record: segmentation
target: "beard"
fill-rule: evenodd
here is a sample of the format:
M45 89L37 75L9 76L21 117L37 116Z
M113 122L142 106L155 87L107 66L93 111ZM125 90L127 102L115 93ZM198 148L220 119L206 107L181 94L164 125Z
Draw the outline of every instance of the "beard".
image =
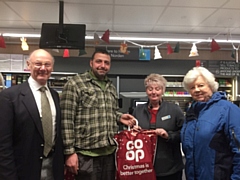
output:
M102 80L104 79L108 72L104 69L98 69L95 71L93 70L94 75L99 79Z

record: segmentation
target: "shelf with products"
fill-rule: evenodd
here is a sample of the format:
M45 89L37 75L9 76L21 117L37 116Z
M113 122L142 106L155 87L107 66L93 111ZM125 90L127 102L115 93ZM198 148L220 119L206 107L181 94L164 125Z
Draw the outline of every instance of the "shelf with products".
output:
M235 93L234 88L236 88L234 84L234 78L228 77L217 77L216 80L219 84L218 92L219 91L221 91L226 93L227 97L228 100L233 101L236 99L236 94L235 96L236 92Z
M30 74L30 72L28 71L2 71L3 78L5 83L4 84L5 87L8 88L14 85L17 85L23 83L29 78ZM62 88L67 81L68 79L77 74L78 73L70 72L52 72L51 75L50 79L49 77L48 83L49 87L50 87L57 90L59 92L60 92Z
M119 92L120 98L123 98L123 106L125 106L126 107L122 111L127 111L129 107L133 106L132 102L134 102L134 100L142 100L146 101L147 100L147 96L145 90L144 83L144 79L148 76L146 75L116 75L117 79L117 88ZM166 91L162 98L166 101L169 101L179 105L184 112L186 104L187 102L191 101L191 97L184 89L182 85L183 75L163 75L166 79L168 81L166 87Z
M132 99L138 99L142 100L142 99L146 100L147 98L144 85L144 79L148 76L146 75L114 75L117 80L117 87L120 98L123 98L123 102L123 106L131 106ZM191 96L183 87L182 83L184 76L185 75L163 75L166 79L168 81L166 87L166 91L163 96L164 100L172 102L179 105L184 112L186 108L186 107L192 100ZM232 101L234 99L233 97L235 84L233 82L233 77L217 77L216 80L219 84L219 91L223 91L227 93L228 100ZM124 104L124 100L125 101L129 104ZM125 111L128 109L126 108L123 110ZM112 77L114 77L113 74Z
M74 73L60 72L53 72L51 75L51 76L48 81L49 88L50 87L54 89L59 92L63 89L62 88L69 79L73 76L77 74L78 73Z

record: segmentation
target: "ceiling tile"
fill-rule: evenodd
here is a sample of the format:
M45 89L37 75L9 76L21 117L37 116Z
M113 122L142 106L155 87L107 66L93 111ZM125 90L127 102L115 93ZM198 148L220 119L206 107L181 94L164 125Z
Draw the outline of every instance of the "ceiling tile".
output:
M115 7L114 18L114 24L127 24L125 25L135 24L148 25L155 24L157 21L159 16L163 10L163 8L162 7L158 7L132 6L117 6Z
M237 39L239 39L240 29L240 28L236 28L232 30L231 33L231 34L235 34L239 36L238 37Z
M86 26L86 31L97 32L101 32L106 30L106 27L103 27L99 26L99 24L94 23L96 24L92 23L87 23ZM90 34L93 35L93 33Z
M240 27L240 19L239 21L240 16L240 12L239 10L227 9L221 9L223 10L219 10L210 17L200 24L202 26L208 26L225 27Z
M43 22L49 22L54 21L58 22L59 16L59 8L58 3L48 3L34 2L36 3L28 2L7 2L8 5L24 20L28 20L33 21L33 20Z
M113 4L114 0L98 0L100 1L92 0L64 0L65 3L74 3L89 4Z
M50 2L53 3L57 3L60 1L58 0L27 0L27 2L35 2L33 3L37 2L41 2L48 3ZM16 3L19 2L26 2L26 0L3 0L1 1L8 2ZM65 1L67 0L63 0Z
M225 8L234 8L235 10L235 8L240 10L240 4L239 0L230 0L222 7Z
M141 1L137 0L115 0L115 4L122 5L134 5L138 6L140 5L151 6L155 5L153 6L158 5L163 6L167 5L170 1L171 0L146 0L148 1L140 0Z
M170 6L174 6L187 7L208 7L206 8L215 7L220 7L227 1L229 0L176 0L174 1L175 0L171 1Z
M229 31L236 36L240 36L240 0L150 0L146 1L140 0L64 0L64 23L81 24L86 24L87 33L99 32L100 37L107 28L112 33L127 34L131 35L135 33L139 36L146 37L156 34L169 34L178 36L180 35L196 34L210 36L223 32ZM23 34L29 30L34 32L39 31L43 22L48 23L59 23L59 0L0 0L0 33L8 29L13 29Z
M209 9L211 8L206 9L198 8L185 8L169 7L167 9L159 20L157 24L160 25L182 25L195 26L197 25L205 19L216 10L214 9Z
M151 26L139 25L127 25L129 26L123 25L113 25L113 30L119 32L119 31L128 32L134 32L132 33L137 32L143 32L147 33L145 32L150 32L152 31L152 27Z
M23 29L24 28L30 28L32 27L28 25L30 24L28 24L24 21L11 21L13 20L5 21L1 21L0 19L0 23L2 27L7 27L7 29L12 29L19 28Z
M6 20L4 21L13 20L22 20L22 18L18 16L18 14L11 10L7 5L2 2L0 2L1 11L0 12L0 20Z
M153 32L166 33L188 33L190 32L192 28L191 28L184 26L155 26L153 30Z
M227 33L228 29L227 31L227 28L215 27L196 27L190 32L193 33L200 34L204 33L205 34L209 34L216 35L220 33Z
M107 25L112 22L112 6L110 5L87 5L73 4L69 4L65 6L64 11L67 17L71 23L98 23L103 25Z

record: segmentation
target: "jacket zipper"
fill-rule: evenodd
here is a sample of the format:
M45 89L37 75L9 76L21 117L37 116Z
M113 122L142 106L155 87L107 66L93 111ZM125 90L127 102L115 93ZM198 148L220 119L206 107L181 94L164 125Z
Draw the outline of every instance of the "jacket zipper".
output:
M230 130L232 131L232 136L238 149L239 152L240 150L240 144L236 137L234 130L235 129Z

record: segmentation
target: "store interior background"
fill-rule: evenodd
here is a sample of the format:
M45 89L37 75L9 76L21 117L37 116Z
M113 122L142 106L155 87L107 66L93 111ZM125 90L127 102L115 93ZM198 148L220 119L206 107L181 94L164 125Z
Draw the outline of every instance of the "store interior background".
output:
M108 28L110 32L110 43L102 42L96 45L93 39L86 39L85 50L87 54L78 57L79 50L70 50L70 58L62 58L63 50L60 48L58 53L49 49L47 49L56 59L54 72L72 72L81 73L89 69L89 58L96 47L106 48L111 47L118 49L122 42L126 42L129 48L149 47L151 51L151 61L127 60L113 60L110 73L110 77L118 88L119 96L121 100L121 111L127 112L132 104L132 99L146 99L146 96L141 93L145 91L143 81L146 76L151 73L158 73L164 75L171 75L182 76L195 65L196 60L205 61L218 60L231 61L236 60L231 57L233 46L238 47L240 42L240 5L238 0L214 0L210 1L204 0L200 1L196 0L163 0L165 1L153 0L146 1L134 0L130 1L126 0L64 0L63 19L63 24L86 24L86 36L93 36L96 32L100 38ZM33 34L40 34L42 23L60 23L60 2L57 0L21 0L17 1L11 0L2 0L0 4L1 9L0 14L0 33L4 35L8 33ZM32 38L26 36L29 47L29 51L22 51L20 37L16 37L4 36L6 48L0 48L0 53L5 54L28 54L39 47L39 38ZM202 39L204 42L197 42L199 56L195 57L189 57L193 41L191 39ZM168 43L174 48L177 42L180 42L180 52L168 55L166 45ZM211 48L210 45L211 39L215 39L219 44L221 49L214 52L210 52ZM154 60L154 47L156 44L161 53L162 59ZM123 96L120 92L140 92L131 98L129 95ZM152 38L151 39L142 41L134 40L128 41L130 37ZM179 39L190 39L189 41L170 41L174 38ZM122 37L121 41L111 40L112 37ZM169 41L164 40L156 40L156 38L170 38ZM225 43L220 43L220 40L225 40ZM233 39L238 41L231 44ZM237 100L238 96L234 98Z
M143 83L144 77L151 73L158 73L164 75L179 75L180 78L190 69L195 65L196 60L205 61L236 61L231 56L233 45L239 48L240 40L240 5L239 0L152 0L145 1L139 0L64 0L64 23L69 24L86 24L86 36L93 36L95 32L101 37L104 32L108 29L110 30L110 44L103 42L98 45L94 43L93 39L86 40L85 48L86 54L78 57L79 50L70 50L70 58L62 58L63 50L61 49L57 52L47 49L56 59L54 72L72 72L81 73L89 69L89 60L92 53L96 47L112 47L119 48L121 43L125 41L129 48L138 48L141 46L151 46L151 61L127 60L113 60L111 70L109 74L114 84L119 86L119 98L122 99L122 106L121 111L127 112L133 98L144 98L141 92L145 92ZM2 0L0 3L0 34L10 33L31 34L40 34L42 23L59 23L59 0ZM4 36L6 48L0 48L0 54L22 54L27 55L31 52L39 47L39 38L26 37L29 48L28 52L21 49L21 36L17 37ZM167 55L166 43L168 42L173 48L178 41L154 41L155 38L199 39L208 40L208 42L201 42L197 44L199 56L195 57L189 57L193 41L180 42L180 52ZM217 41L224 40L228 42L222 43L219 42L221 49L214 52L210 52L210 41L213 37ZM163 58L154 61L154 45L159 45L158 47ZM136 45L127 40L131 37L152 38L152 40L146 41L142 41L132 40ZM132 98L123 96L122 97L121 92L140 92ZM122 37L122 40L118 41L111 40L111 37ZM239 83L239 77L231 77L236 79ZM129 75L122 78L121 75ZM237 40L233 44L232 40ZM120 75L120 79L116 78Z
M205 61L219 60L232 61L236 60L231 57L233 46L238 47L240 42L240 5L239 0L190 0L163 0L165 1L153 0L144 1L138 0L71 0L64 0L63 19L63 24L86 24L86 36L93 36L96 32L100 38L108 28L110 32L110 43L102 42L96 45L93 39L86 39L85 50L87 54L78 57L79 50L70 50L70 58L62 58L63 50L60 48L58 53L49 49L47 49L56 59L54 72L72 72L81 73L89 69L89 58L96 47L106 48L111 47L118 49L123 42L127 43L129 48L149 47L151 51L151 61L127 60L113 60L110 73L110 77L118 88L122 106L121 111L126 112L132 104L132 98L145 98L147 97L141 93L145 91L143 81L146 76L151 73L158 73L164 75L175 75L181 77L190 69L195 65L196 60ZM29 51L22 51L20 37L15 37L5 36L6 33L15 33L40 35L42 23L59 23L60 19L60 0L1 0L0 5L1 9L0 14L0 32L4 37L6 45L6 49L0 48L0 53L5 54L28 54L39 47L39 38L32 38L26 36L29 47ZM204 41L196 41L198 50L199 56L195 57L188 57L192 46L195 41L191 39L201 39ZM179 53L175 53L168 55L166 45L168 43L174 48L177 42L181 43ZM219 44L221 49L214 52L210 52L211 48L210 45L211 39L215 39ZM154 60L154 48L156 44L161 53L162 59ZM122 96L121 92L141 92L133 97L127 96ZM130 39L131 37L152 38L144 41ZM190 39L189 41L172 41L173 38L180 39ZM122 40L111 40L112 37L120 37ZM170 41L164 40L155 40L159 38L168 38ZM238 100L238 91L234 100ZM222 40L226 42L219 42ZM232 43L234 39L236 42Z

